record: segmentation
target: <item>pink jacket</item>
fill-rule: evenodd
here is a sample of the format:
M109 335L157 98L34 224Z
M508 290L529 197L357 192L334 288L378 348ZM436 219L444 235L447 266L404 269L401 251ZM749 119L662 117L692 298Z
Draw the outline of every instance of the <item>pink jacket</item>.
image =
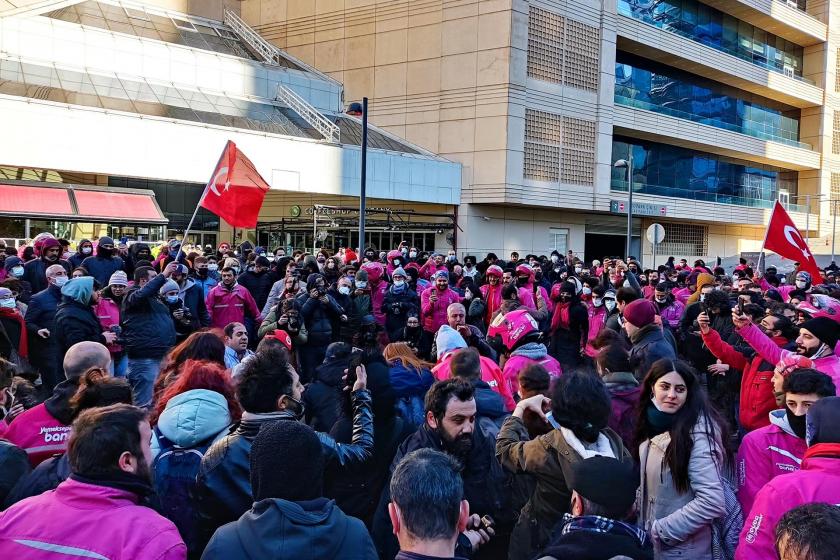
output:
M120 307L113 300L105 298L100 298L99 302L93 307L95 313L101 324L103 331L109 331L112 326L120 324ZM117 344L112 344L107 346L112 355L122 351L122 347Z
M502 398L506 409L511 413L514 409L516 404L505 380L502 371L494 361L484 356L480 356L481 370L481 379L489 385L493 391L497 392ZM432 370L433 375L437 381L447 379L451 377L451 360L455 352L448 353L441 358L437 365L434 366Z
M753 323L743 328L735 330L763 359L772 364L777 364L781 359L795 353L780 347L771 339L759 330ZM840 357L834 354L815 359L813 362L815 369L830 376L840 392Z
M206 299L206 307L211 319L211 327L223 329L228 324L232 322L242 323L247 316L258 320L260 313L254 299L248 290L237 283L230 290L221 283L212 288L209 292Z
M684 304L685 305L687 301L692 294L692 291L688 288L682 288L675 290L672 292L676 300Z
M430 299L432 293L436 292L437 288L433 285L425 290L421 293L421 323L424 330L432 333L436 333L442 325L447 324L447 307L452 303L460 302L462 298L450 288L438 295L437 301L433 303Z
M795 285L780 284L779 287L775 287L768 283L765 278L762 277L759 281L760 288L765 291L772 289L778 291L784 301L787 302L788 301L790 292L791 292L797 289Z
M502 300L501 296L503 285L499 282L495 287L488 284L482 285L480 288L481 293L486 303L485 324L490 325L491 324L495 311L499 309Z
M61 483L56 489L19 502L0 514L0 557L9 559L16 558L31 560L55 560L59 558L106 558L110 560L180 560L186 558L186 548L174 524L150 508L138 505L138 497L129 491L79 482L71 478Z
M41 403L25 411L15 418L6 428L2 437L25 451L33 468L52 455L64 453L67 449L67 445L71 429L69 425L63 424L49 413L44 403Z
M596 307L590 303L587 306L589 318L589 328L587 338L586 353L589 357L593 358L597 356L598 352L592 345L594 340L603 329L607 316L607 311L603 303L600 307Z
M430 280L432 276L435 272L443 270L444 271L448 270L445 264L436 265L434 259L430 258L419 270L419 276L426 280Z
M771 424L747 433L739 448L737 458L737 474L738 498L744 512L750 512L756 495L766 483L777 476L798 471L807 448L806 442L793 433L787 420L786 411L782 409L769 413Z
M373 314L377 323L383 326L385 325L386 317L382 310L382 304L389 288L388 283L382 278L375 284L373 280L369 280L371 302L373 309Z
M685 303L675 299L668 307L660 311L660 316L662 320L667 322L672 329L679 327L685 308Z
M522 355L514 355L509 358L505 364L503 374L511 394L516 394L518 391L518 373L527 366L536 363L542 365L548 372L551 378L559 378L562 374L562 369L558 361L547 353L543 358L535 359Z
M802 504L814 502L834 504L840 503L840 444L817 444L810 447L805 454L800 471L777 476L771 480L757 493L751 510L745 517L745 523L739 538L739 544L735 555L736 560L776 560L774 530L781 517L788 511Z

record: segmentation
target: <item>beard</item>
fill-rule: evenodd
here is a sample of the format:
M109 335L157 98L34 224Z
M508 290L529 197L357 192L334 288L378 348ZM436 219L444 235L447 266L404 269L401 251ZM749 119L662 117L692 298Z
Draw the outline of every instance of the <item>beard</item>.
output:
M464 434L454 437L450 436L445 430L437 430L440 436L443 444L443 449L448 453L456 458L464 465L472 449L473 444L472 433Z
M154 475L151 467L145 460L142 456L139 459L138 464L137 471L135 475L143 480L144 482L153 483L154 479Z

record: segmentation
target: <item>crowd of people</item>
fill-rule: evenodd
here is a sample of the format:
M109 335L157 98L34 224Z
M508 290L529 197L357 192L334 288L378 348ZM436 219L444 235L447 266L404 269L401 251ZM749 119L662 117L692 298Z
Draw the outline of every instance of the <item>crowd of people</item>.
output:
M75 244L42 233L24 247L0 247L0 550L2 558L215 559L245 558L380 559L651 559L824 560L840 558L840 276L834 263L817 278L802 270L760 272L744 259L734 270L673 258L652 270L632 257L584 261L573 253L500 257L426 253L404 243L392 250L290 252L253 246L183 247L177 239L158 246L103 237Z

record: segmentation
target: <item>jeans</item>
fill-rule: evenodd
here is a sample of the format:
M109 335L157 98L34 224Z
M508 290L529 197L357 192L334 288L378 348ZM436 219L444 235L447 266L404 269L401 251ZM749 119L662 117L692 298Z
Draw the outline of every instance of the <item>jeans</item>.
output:
M121 378L125 378L127 373L128 359L127 355L123 354L119 355L112 355L111 363L109 367L109 371L114 377Z
M153 395L153 386L159 372L162 359L138 359L129 357L127 364L127 377L134 393L135 405L146 408L150 408L152 403Z

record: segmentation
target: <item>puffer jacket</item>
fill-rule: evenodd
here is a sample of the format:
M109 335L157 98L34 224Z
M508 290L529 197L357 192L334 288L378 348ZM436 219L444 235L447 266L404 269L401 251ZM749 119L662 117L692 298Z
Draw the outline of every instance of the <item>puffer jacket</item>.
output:
M799 470L807 448L806 441L795 434L789 424L785 409L772 411L769 415L770 424L747 433L739 447L737 457L737 477L738 499L744 512L749 512L757 494L765 484L777 476L794 472Z
M348 367L350 361L349 357L326 360L316 368L315 380L308 385L303 396L307 423L317 431L324 432L329 432L340 415L340 409L343 396L343 380L344 372Z
M55 332L58 348L58 355L62 360L68 349L76 343L84 341L98 342L104 345L106 340L102 334L103 329L92 306L82 304L65 296L58 307L55 318Z
M332 340L332 320L341 316L345 312L332 297L327 294L328 302L324 303L317 298L312 298L307 292L296 297L296 304L301 310L301 315L306 327L309 345L320 346L328 345Z
M100 323L102 331L109 331L115 325L120 325L120 308L118 304L112 300L102 296L99 301L93 308L95 314ZM116 343L108 345L109 352L116 355L122 351L122 346Z
M503 374L510 391L511 395L516 394L519 388L518 379L518 375L520 371L529 365L534 364L542 365L548 372L551 378L559 378L562 374L562 369L560 364L556 359L549 355L545 345L540 343L532 342L523 345L516 349L507 361L503 370Z
M711 522L726 513L721 471L723 459L721 443L716 433L712 443L706 435L707 429L704 423L699 422L692 431L693 444L689 462L689 474L690 488L688 492L681 492L677 490L665 459L665 452L671 441L670 432L665 432L643 442L640 447L641 483L637 496L640 525L659 541L660 549L656 559L711 558L712 542Z
M148 507L139 504L139 496L127 490L82 482L72 478L61 483L54 492L47 492L19 503L0 514L0 558L25 558L29 560L53 560L58 557L70 555L77 557L104 558L115 560L181 560L186 558L186 548L174 524Z
M249 458L251 446L263 423L280 420L296 421L291 413L283 411L269 414L244 414L241 422L233 432L215 442L204 455L196 482L195 502L201 543L206 543L217 528L236 519L252 507L253 500L249 476L250 470ZM370 457L373 447L373 428L371 394L367 389L353 392L352 398L354 413L352 444L339 444L327 434L317 431L327 462L335 461L340 465L361 464Z
M611 416L607 425L621 437L626 447L630 448L634 440L638 404L641 391L641 387L632 372L612 372L602 377L611 397Z
M775 477L764 486L757 494L751 510L745 517L745 523L740 536L735 558L739 560L773 560L777 558L775 547L774 530L783 514L800 505L815 502L834 504L840 503L840 444L823 443L810 446L805 454L799 471Z
M629 355L629 362L637 379L643 379L654 362L662 358L676 359L674 348L668 343L663 334L662 328L655 324L650 324L638 330L631 339L633 345Z
M561 430L555 429L532 440L522 419L512 415L504 423L496 441L496 456L507 471L516 474L530 474L536 478L536 487L528 502L523 508L511 537L509 558L531 558L548 543L553 529L564 513L569 513L571 494L566 478L573 464L584 459L566 439ZM608 444L614 457L623 461L630 461L630 456L617 434L607 428L600 433Z
M225 397L220 393L204 389L194 389L172 397L167 403L157 422L157 430L172 443L183 448L190 448L225 435L231 423L231 417ZM153 458L157 456L160 450L157 434L153 433L151 445Z
M403 291L397 292L393 286L389 288L384 297L381 310L385 317L385 328L390 340L398 340L401 333L406 324L408 313L417 313L419 309L419 299L416 293L405 285Z
M586 354L591 358L595 358L599 352L592 346L595 339L605 327L606 320L608 316L607 309L603 304L597 307L589 303L587 307L589 321L588 326L587 342L586 347Z
M421 324L424 330L435 334L441 326L447 323L447 309L450 304L460 302L462 298L455 292L451 288L447 288L443 293L438 293L436 286L431 286L422 292L421 297ZM437 293L438 297L437 302L433 302L429 299L433 293Z
M85 245L88 245L92 250L92 244L89 239L82 238L77 245L79 249L72 255L67 259L72 268L74 269L80 266L84 260L86 258L92 254L92 251L87 254L80 252L81 248Z
M124 345L129 358L143 359L150 358L161 358L175 345L176 339L175 327L171 317L169 307L157 297L160 289L168 279L161 274L151 280L142 288L136 286L129 289L124 297L121 311Z

